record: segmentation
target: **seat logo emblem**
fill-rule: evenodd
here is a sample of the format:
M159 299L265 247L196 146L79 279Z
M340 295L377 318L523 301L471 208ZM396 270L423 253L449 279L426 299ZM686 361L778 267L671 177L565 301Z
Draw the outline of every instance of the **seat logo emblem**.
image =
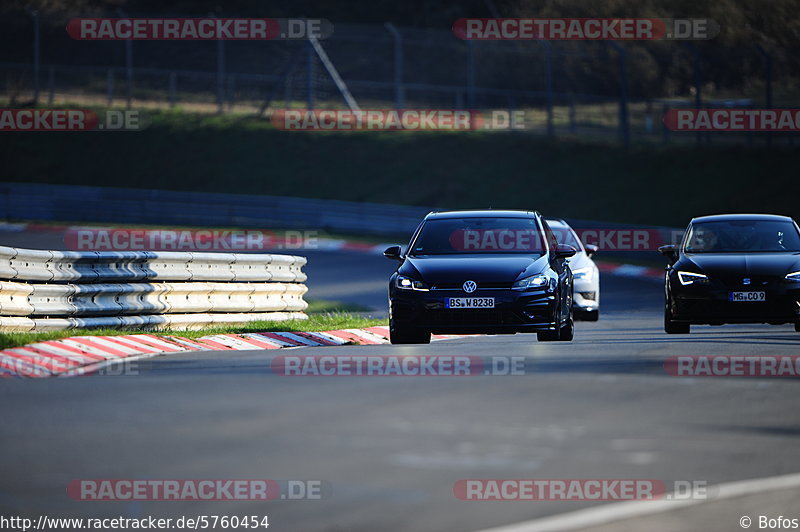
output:
M743 281L743 285L750 285L751 283L751 279L749 278L744 278Z
M471 293L475 292L477 288L477 284L473 281L469 280L464 283L462 287L465 292L467 293Z

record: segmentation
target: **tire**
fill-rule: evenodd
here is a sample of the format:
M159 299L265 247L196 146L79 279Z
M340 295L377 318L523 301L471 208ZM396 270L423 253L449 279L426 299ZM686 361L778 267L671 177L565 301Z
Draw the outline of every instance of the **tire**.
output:
M574 337L574 319L572 313L570 313L566 324L559 329L559 334L558 341L572 341Z
M390 320L390 341L392 345L413 344L429 344L431 339L431 334L429 331L398 327L396 323L392 320Z
M584 311L579 318L583 321L595 322L599 320L599 309L598 310L588 311Z
M664 319L664 329L667 334L690 334L690 323L682 323L673 321L670 309L669 301L665 304Z
M559 335L560 329L553 331L541 331L537 332L537 340L540 342L555 341L559 341Z

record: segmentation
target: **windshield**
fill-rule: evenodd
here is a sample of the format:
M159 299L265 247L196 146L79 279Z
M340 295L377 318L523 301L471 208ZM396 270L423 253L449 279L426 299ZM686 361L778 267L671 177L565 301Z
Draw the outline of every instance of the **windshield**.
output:
M455 218L435 219L426 221L420 233L412 243L411 256L426 255L493 253L539 255L545 253L542 235L535 219L531 218Z
M800 251L800 235L792 222L786 221L737 220L733 221L725 221L698 223L691 225L685 243L684 252L689 253L763 252Z
M576 248L579 252L583 250L583 246L573 229L567 225L561 223L548 221L548 224L557 239L558 244L562 244L569 245Z

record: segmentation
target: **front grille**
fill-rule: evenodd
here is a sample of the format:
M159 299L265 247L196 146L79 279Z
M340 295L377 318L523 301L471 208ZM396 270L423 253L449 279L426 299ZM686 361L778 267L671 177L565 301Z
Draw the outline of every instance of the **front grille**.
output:
M737 302L706 300L676 300L676 314L681 315L686 315L694 317L711 319L718 318L748 317L759 318L765 320L790 317L798 311L782 301L766 302Z
M478 284L477 290L504 289L511 289L513 283L505 282L482 282ZM463 290L463 283L440 283L432 286L431 289L436 290Z
M426 313L425 321L432 326L447 326L496 325L516 325L524 323L520 316L513 311L494 309L476 309L472 310L431 310Z

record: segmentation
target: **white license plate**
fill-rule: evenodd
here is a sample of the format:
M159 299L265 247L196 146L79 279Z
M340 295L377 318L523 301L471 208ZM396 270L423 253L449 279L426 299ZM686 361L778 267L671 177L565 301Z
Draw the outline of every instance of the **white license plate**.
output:
M495 308L495 299L492 297L473 297L469 298L445 298L445 307L451 309L491 308Z
M766 296L765 292L761 291L748 291L744 292L730 292L729 297L729 301L736 302L762 302L766 301Z

